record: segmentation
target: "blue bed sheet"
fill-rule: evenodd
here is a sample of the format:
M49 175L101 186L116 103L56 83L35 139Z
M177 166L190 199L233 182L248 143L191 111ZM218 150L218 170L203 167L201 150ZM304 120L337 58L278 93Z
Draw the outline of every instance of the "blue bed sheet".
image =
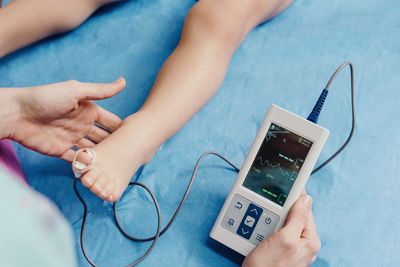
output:
M400 2L395 0L378 0L352 1L343 0L323 1L297 0L287 12L253 31L235 55L221 89L213 100L174 137L162 146L151 162L142 168L134 178L149 185L154 191L160 203L164 224L179 202L197 157L205 150L219 151L237 164L242 163L269 105L275 103L303 116L307 115L330 75L341 62L352 59L356 68L356 90L357 128L353 141L345 151L322 171L311 178L307 187L314 200L314 211L323 247L314 266L400 266L399 194L400 144L398 102L400 98ZM0 87L21 87L73 79L84 81L110 81L119 76L127 77L128 88L111 100L101 101L101 105L123 117L136 111L144 101L162 64L177 44L184 19L194 2L187 0L135 0L111 5L99 11L83 25L70 33L47 39L20 51L0 61ZM236 175L215 159L209 159L202 168L189 198L175 224L161 239L154 251L140 266L235 266L241 263L242 257L210 240L208 235ZM74 229L78 259L81 266L88 266L80 252L79 237L82 208L72 189L72 173L68 164L58 159L45 157L18 146L18 152L31 185L56 203ZM86 241L89 253L100 266L125 266L145 250L149 244L133 243L125 239L114 226L111 205L101 201L80 187L90 206ZM345 140L350 128L350 99L349 76L346 70L334 84L319 122L331 131L331 136L321 156L324 160ZM129 190L122 201L120 209L123 222L130 231L141 236L153 234L155 225L155 215L148 197L141 191Z

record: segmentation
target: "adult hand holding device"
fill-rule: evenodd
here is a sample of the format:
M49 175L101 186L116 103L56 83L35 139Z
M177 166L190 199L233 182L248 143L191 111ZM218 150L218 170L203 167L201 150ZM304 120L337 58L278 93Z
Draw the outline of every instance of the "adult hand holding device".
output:
M321 244L317 232L311 209L312 203L312 198L304 193L294 204L287 218L285 226L275 233L269 238L258 245L246 258L242 266L247 267L302 267L309 266L315 261L317 252L319 251Z
M47 155L60 157L71 162L75 154L72 149L73 145L79 148L86 147L91 147L105 138L121 124L121 118L95 104L92 100L97 100L109 98L117 94L125 87L126 83L122 77L114 82L107 84L84 83L76 81L69 81L53 84L29 88L11 89L0 89L0 139L7 138L16 141L33 150Z

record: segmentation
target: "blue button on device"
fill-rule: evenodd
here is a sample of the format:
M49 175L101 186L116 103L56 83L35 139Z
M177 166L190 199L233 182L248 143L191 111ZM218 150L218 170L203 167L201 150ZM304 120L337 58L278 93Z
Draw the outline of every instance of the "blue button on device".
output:
M246 239L250 239L251 236L256 226L259 219L263 212L263 209L251 203L248 208L245 214L237 231L237 234L245 238Z

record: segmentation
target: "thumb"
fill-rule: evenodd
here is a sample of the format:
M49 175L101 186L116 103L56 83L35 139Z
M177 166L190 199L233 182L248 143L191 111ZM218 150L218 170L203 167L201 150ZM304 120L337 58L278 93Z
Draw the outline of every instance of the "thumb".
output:
M287 218L286 223L284 227L290 236L294 238L300 238L303 231L308 221L311 212L312 200L311 196L304 194L298 199L292 207L290 212Z
M122 77L111 83L91 83L73 82L72 89L77 100L99 100L109 98L115 95L124 89L126 85L126 80Z

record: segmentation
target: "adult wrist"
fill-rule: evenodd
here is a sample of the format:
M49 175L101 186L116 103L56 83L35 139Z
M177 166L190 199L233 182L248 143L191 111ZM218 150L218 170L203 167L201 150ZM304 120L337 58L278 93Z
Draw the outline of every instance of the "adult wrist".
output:
M19 124L21 120L21 98L23 93L22 90L14 89L10 89L0 89L0 139L14 139Z

